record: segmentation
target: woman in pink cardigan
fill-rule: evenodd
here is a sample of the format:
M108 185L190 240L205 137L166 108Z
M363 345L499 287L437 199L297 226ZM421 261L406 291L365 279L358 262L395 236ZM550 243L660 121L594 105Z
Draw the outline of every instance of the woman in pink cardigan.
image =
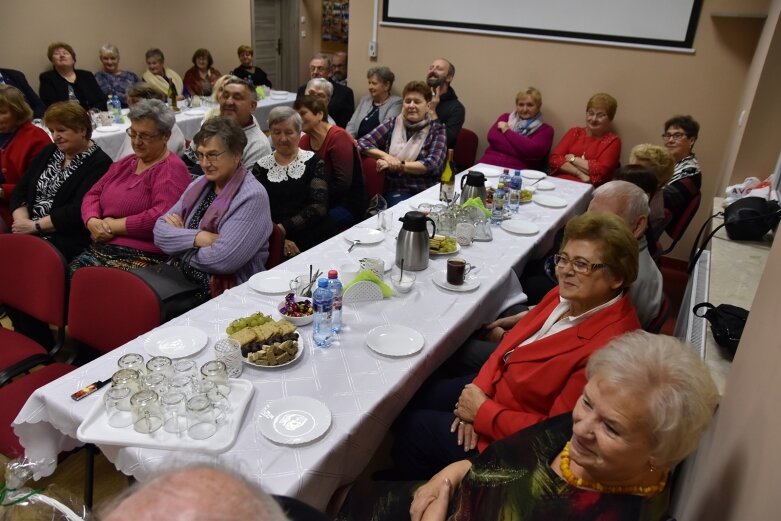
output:
M134 153L113 164L102 178L84 197L82 205L82 218L94 242L70 263L71 272L83 266L109 266L127 270L159 263L165 260L163 253L154 243L153 230L156 220L176 203L190 182L188 171L183 161L169 151L166 145L175 121L173 113L160 100L143 100L133 106L129 114L131 125L127 132L131 139Z
M489 145L480 162L512 169L544 169L545 163L553 141L554 131L552 127L544 122L541 111L542 99L540 91L532 86L518 92L515 99L516 107L515 112L502 114L488 131L488 139Z

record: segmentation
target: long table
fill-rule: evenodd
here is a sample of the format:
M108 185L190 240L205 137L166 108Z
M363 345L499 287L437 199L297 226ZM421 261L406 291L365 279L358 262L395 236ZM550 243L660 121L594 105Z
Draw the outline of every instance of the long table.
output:
M117 156L126 137L125 131L129 127L129 123L117 124L105 128L100 127L93 132L92 138L115 162L118 158ZM200 128L206 110L199 107L189 109L185 108L176 114L176 124L181 129L185 139L191 140ZM268 115L273 108L279 106L292 106L296 96L295 93L288 92L284 97L268 97L258 102L255 112L255 117L263 131L268 130Z
M517 236L493 226L493 241L463 247L459 255L478 267L479 288L469 293L452 293L433 285L432 275L445 268L447 257L432 257L428 269L417 273L417 280L412 292L375 302L344 306L344 331L329 349L314 348L311 339L311 326L301 330L309 339L308 348L300 361L280 371L246 368L240 377L252 381L255 391L234 447L219 455L106 445L99 448L120 471L142 482L177 463L209 462L235 469L270 492L295 497L323 510L338 488L353 481L369 461L395 418L425 379L479 326L493 319L503 307L523 294L514 270L520 270L531 257L549 248L554 232L571 217L584 211L590 199L591 185L552 178L556 195L569 201L565 209L546 208L533 203L521 206L517 218L535 222L541 229L536 236ZM12 424L29 458L51 462L36 473L36 479L54 472L59 451L72 449L81 444L76 438L76 430L102 392L77 403L68 396L83 385L111 376L121 355L132 352L144 353L144 335L34 392ZM264 438L256 428L257 412L269 401L296 395L311 396L328 405L334 418L330 430L318 441L298 447L279 446ZM194 356L199 365L212 358L214 341L226 336L225 328L233 319L258 311L273 314L282 297L259 294L245 283L166 324L196 326L210 335L207 347ZM296 273L308 273L310 264L325 271L364 257L378 257L393 263L396 237L401 225L396 219L422 202L436 202L439 188L434 187L392 208L395 227L379 245L359 245L347 254L347 243L341 234L275 268ZM426 340L422 352L409 357L389 358L374 353L365 346L365 336L373 327L385 324L404 324L419 330ZM375 227L377 219L372 217L357 226ZM492 167L477 165L474 169L490 172Z

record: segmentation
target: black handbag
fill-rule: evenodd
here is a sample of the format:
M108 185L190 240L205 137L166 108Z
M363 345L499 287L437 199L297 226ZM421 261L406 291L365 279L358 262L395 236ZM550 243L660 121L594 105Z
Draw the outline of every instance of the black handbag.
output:
M186 278L182 271L171 265L163 263L156 265L131 269L130 271L141 278L153 289L160 299L161 307L161 322L166 322L190 310L205 302L208 298L203 295L204 289L198 284Z
M731 361L734 357L744 328L750 311L740 307L728 304L722 304L715 306L707 302L695 305L692 311L695 316L702 317L706 319L710 323L713 336L716 342L727 351L728 357ZM703 308L706 312L702 313Z

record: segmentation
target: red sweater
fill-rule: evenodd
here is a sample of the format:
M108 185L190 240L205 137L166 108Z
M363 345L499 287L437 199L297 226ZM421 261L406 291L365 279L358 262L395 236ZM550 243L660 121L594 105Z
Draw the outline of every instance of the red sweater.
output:
M8 223L9 227L12 222L8 204L15 187L24 174L33 158L38 155L45 146L52 143L47 133L28 121L20 127L10 142L4 149L0 149L0 165L4 179L1 185L5 197L0 200L0 216Z
M567 179L582 182L577 176L557 171L566 162L564 158L567 154L573 154L578 157L585 157L588 161L590 182L596 187L611 180L614 172L619 166L620 162L621 142L618 136L609 132L598 138L590 137L584 127L575 127L570 129L552 151L549 161L550 170L551 174Z
M615 303L591 316L579 324L516 349L505 363L502 359L506 353L537 332L560 302L558 286L547 294L514 328L507 332L499 345L482 368L473 382L488 395L488 399L478 409L474 423L475 430L479 435L478 450L482 452L491 442L505 437L543 420L572 410L586 383L585 369L588 358L593 352L607 344L611 338L641 327L627 293Z

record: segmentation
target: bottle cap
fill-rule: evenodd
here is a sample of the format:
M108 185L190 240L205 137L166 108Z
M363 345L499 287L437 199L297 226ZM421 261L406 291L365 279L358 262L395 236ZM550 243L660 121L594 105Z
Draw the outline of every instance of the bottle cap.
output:
M329 270L328 275L328 279L337 279L338 277L338 275L337 270Z
M318 287L323 288L327 288L328 284L328 280L325 278L320 278L318 281Z

